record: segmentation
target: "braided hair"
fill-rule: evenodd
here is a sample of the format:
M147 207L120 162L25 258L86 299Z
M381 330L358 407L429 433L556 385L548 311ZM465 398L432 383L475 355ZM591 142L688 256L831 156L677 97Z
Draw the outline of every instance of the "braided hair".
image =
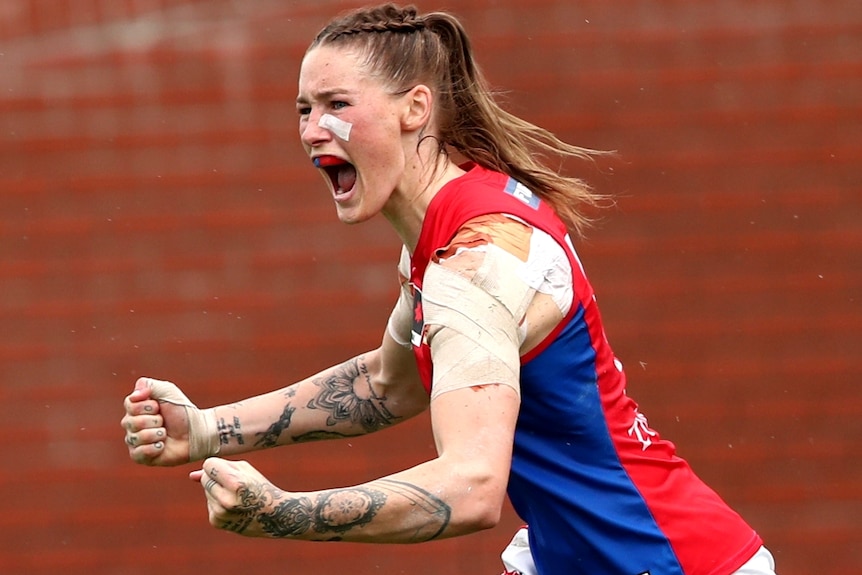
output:
M395 93L405 93L418 84L426 84L436 95L435 117L438 125L441 151L451 148L467 159L485 168L502 172L518 180L547 201L574 232L581 233L590 221L580 208L599 205L606 198L594 192L582 179L564 176L541 160L549 157L591 159L600 152L568 144L547 131L502 109L496 102L486 80L474 60L470 41L463 26L455 16L442 11L420 15L414 6L401 7L388 2L382 5L351 11L333 20L318 33L308 50L321 46L341 47L356 50L367 69Z

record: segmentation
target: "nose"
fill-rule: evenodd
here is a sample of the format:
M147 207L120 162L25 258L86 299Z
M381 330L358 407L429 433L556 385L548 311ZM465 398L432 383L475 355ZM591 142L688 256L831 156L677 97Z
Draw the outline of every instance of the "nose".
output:
M331 140L332 136L330 131L318 125L321 114L313 111L308 116L300 122L300 136L303 144L310 147L314 147Z

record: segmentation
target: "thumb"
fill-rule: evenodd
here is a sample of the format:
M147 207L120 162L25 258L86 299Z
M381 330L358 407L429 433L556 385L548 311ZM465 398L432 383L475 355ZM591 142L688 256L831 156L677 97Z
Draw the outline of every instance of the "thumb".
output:
M146 377L142 377L137 381L140 382L150 390L151 397L159 401L186 407L197 408L185 394L173 382Z
M138 401L144 400L149 398L151 394L150 378L146 377L141 377L136 380L133 391L130 395L131 399Z
M149 384L150 378L146 377L141 377L136 380L134 388L137 391L142 391L150 388Z

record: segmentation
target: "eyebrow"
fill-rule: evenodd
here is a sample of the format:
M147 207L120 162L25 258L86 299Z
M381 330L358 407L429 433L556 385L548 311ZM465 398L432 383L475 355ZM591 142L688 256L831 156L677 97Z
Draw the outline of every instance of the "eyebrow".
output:
M350 95L354 94L354 91L348 89L336 87L334 88L323 90L316 93L315 96L318 99L326 99L338 94ZM299 104L303 104L309 102L306 98L301 95L297 97L296 102Z

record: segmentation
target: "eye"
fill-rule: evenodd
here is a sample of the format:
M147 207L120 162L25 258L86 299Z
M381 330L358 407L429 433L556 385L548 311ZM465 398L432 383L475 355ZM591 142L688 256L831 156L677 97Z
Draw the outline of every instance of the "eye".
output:
M350 105L346 102L342 101L333 101L331 104L332 109L335 110L340 110L345 108L349 106Z
M306 116L311 113L311 108L308 106L297 106L297 113L301 116Z

